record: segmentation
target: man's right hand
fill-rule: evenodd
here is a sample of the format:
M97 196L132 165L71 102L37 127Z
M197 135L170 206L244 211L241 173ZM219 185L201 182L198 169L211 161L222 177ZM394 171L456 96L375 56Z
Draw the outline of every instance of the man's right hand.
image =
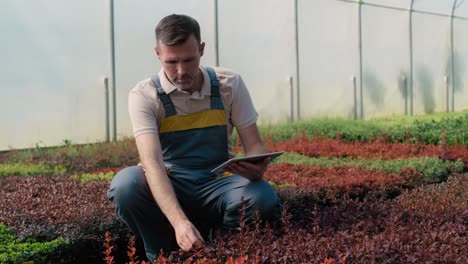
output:
M176 239L178 244L182 250L187 251L196 248L202 247L204 243L204 241L201 235L197 229L190 221L186 220L175 226L174 226L176 237Z
M185 215L178 201L171 182L166 172L163 159L159 137L151 133L147 133L136 137L136 142L141 160L149 187L158 205L169 221L174 228L177 242L180 248L187 251L195 247L201 247L204 242L202 237L197 229L188 219Z

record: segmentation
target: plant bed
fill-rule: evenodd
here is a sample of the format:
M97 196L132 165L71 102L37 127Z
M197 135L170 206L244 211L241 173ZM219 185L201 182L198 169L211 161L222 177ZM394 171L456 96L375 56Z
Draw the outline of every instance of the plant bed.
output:
M109 185L109 181L94 181L82 182L65 177L44 176L28 177L0 177L0 222L11 228L11 233L18 239L25 239L32 238L41 242L52 241L61 237L67 241L68 247L64 248L59 256L52 255L47 261L51 263L76 263L77 259L95 260L87 263L92 263L102 259L97 252L102 244L101 238L106 230L110 230L126 239L130 231L118 220L111 202L107 200L106 191ZM59 262L51 261L58 258Z
M371 198L364 201L344 200L334 206L318 209L311 209L297 213L306 218L308 225L300 227L293 222L288 203L284 204L281 214L281 223L277 225L262 227L258 219L254 225L248 226L241 221L240 230L232 233L220 234L211 242L201 249L185 252L179 251L160 256L156 263L467 263L468 257L465 253L468 249L466 202L468 198L468 174L452 177L447 183L426 186L410 191L406 191L395 200L384 200ZM294 194L289 192L279 194L295 200ZM112 250L108 250L108 255L112 256Z
M449 175L463 172L464 168L464 164L461 162L453 162L444 160L437 158L425 157L401 159L389 160L378 158L365 159L361 158L353 158L349 157L345 158L331 157L308 157L303 155L291 153L285 153L284 155L273 161L273 164L287 163L297 165L332 167L345 167L354 166L362 168L371 169L375 171L380 171L398 174L402 176L406 176L409 168L420 174L424 183L432 183L445 181Z
M427 145L412 143L390 143L385 141L367 142L345 142L340 139L316 138L310 138L305 135L277 143L268 142L268 147L270 151L285 151L295 153L311 157L336 157L343 158L347 157L358 158L369 158L396 159L422 157L436 157L447 160L463 162L468 169L468 148L458 145L452 146L442 145L438 146L434 145Z
M198 251L185 252L179 251L160 256L160 263L411 263L435 262L448 263L466 263L467 239L467 175L457 175L468 167L467 135L468 113L461 113L456 116L434 120L404 121L393 120L394 126L379 120L355 122L326 120L321 123L297 123L284 127L265 139L270 150L284 150L289 152L273 162L264 178L274 185L283 207L268 225L257 220L252 226L241 222L241 229L230 234L224 233ZM65 241L59 250L23 256L37 263L104 263L104 251L118 263L136 262L134 257L144 260L143 252L134 250L134 245L129 246L133 259L127 259L127 246L132 233L117 217L112 203L107 200L106 192L113 175L121 169L138 163L138 154L132 138L120 142L84 145L66 145L55 148L37 147L31 150L15 150L0 154L0 170L6 168L0 178L0 223L9 228L0 239L0 253L7 240L22 246L9 250L18 255L27 252L22 242L40 243L39 248L55 241ZM113 238L107 238L107 248L103 247L104 235L107 230ZM304 135L298 136L296 131L304 131Z
M61 166L66 168L69 173L86 173L100 168L121 167L136 165L139 161L138 154L135 143L133 139L128 138L117 142L80 145L74 145L68 144L61 146L49 148L37 147L34 149L16 150L14 149L8 152L0 153L0 164L15 163L19 162L30 163L39 163L51 166Z
M260 127L261 134L265 138L269 136L274 143L297 137L297 131L303 131L308 137L340 138L346 142L371 142L384 138L391 143L418 142L422 144L433 144L438 145L443 142L444 136L448 145L453 145L457 144L468 146L468 111L454 113L439 113L432 115L405 117L395 117L379 118L367 120L350 120L329 118L304 120L286 124Z
M68 263L85 256L89 259L98 259L101 253L98 246L102 245L102 237L106 229L118 236L117 244L120 249L124 248L132 233L117 219L112 203L107 200L106 193L110 180L79 181L68 177L45 176L37 177L16 177L0 178L0 200L4 201L0 205L0 223L4 223L11 228L14 235L19 238L34 237L43 241L51 241L61 236L69 242L70 247L61 258L61 262ZM379 191L400 190L394 187L404 182L404 178L397 175L387 178L388 173L377 173L372 170L356 169L360 173L372 172L372 175L381 175L380 180L363 177L344 180L337 186L335 182L323 180L317 183L311 188L296 182L293 175L285 173L278 176L277 184L288 183L292 185L300 185L300 188L290 186L290 189L299 189L303 190L309 206L322 206L331 202L324 203L325 199L335 202L343 197L351 197L360 196L371 190L375 193ZM273 165L267 173L266 178L275 173L275 169L279 172L283 170L292 170L288 167L293 165L283 164L285 165ZM294 206L291 210L298 211L305 203L297 204L293 202ZM310 177L309 172L297 170L296 175L303 174L305 178ZM323 173L322 169L328 169L323 167L316 169L315 173ZM350 172L346 168L336 170L343 173ZM108 169L111 173L119 168ZM340 176L347 179L348 175L344 174ZM299 218L296 223L303 222ZM278 188L281 194L283 188ZM310 168L305 165L304 169ZM323 190L328 190L324 194ZM322 200L316 198L320 196ZM100 170L104 172L108 170Z
M265 174L265 179L279 186L296 186L304 190L317 196L317 201L322 201L326 204L344 198L354 198L363 199L368 192L380 192L386 195L395 195L399 193L403 185L408 183L403 176L392 173L388 173L381 171L376 171L369 169L352 166L344 167L330 167L283 164L269 166ZM417 182L420 180L414 178L421 178L419 173L411 171L410 181Z

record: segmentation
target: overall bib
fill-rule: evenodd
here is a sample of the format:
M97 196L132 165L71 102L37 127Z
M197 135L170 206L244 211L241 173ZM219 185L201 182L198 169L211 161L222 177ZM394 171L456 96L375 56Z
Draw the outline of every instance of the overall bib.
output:
M241 201L243 197L246 208L245 215L247 220L253 219L254 209L258 210L262 218L269 217L277 205L278 199L272 187L263 180L253 182L239 175L234 175L227 177L221 177L209 171L228 159L228 153L227 120L219 90L219 82L212 68L206 68L211 82L210 109L189 115L178 115L170 97L164 91L157 76L152 79L165 110L165 116L160 125L159 135L165 166L178 200L186 215L204 236L208 229L215 226L226 228L236 228L239 224ZM113 179L107 194L109 199L115 203L116 211L122 220L131 228L135 235L142 238L148 258L153 261L158 255L161 249L166 253L177 248L174 231L167 219L159 208L153 197L149 188L142 168L138 166L133 166L122 170Z

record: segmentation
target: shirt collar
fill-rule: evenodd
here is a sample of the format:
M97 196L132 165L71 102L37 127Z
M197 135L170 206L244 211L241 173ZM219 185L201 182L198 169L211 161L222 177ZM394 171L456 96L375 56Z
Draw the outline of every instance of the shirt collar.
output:
M203 75L203 80L202 87L200 93L196 92L190 96L197 98L201 97L202 98L205 96L210 96L211 94L211 82L209 78L209 76L205 68L206 67L200 66L200 70L202 71ZM163 90L168 94L175 91L184 92L183 90L179 89L170 82L165 73L163 68L162 67L160 71L158 74L161 84Z

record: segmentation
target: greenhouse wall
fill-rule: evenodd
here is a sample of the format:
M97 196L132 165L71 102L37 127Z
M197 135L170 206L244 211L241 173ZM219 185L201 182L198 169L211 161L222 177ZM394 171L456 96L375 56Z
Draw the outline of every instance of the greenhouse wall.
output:
M186 13L199 21L206 46L202 64L230 68L240 73L247 84L260 117L259 124L286 122L317 117L336 117L359 119L396 115L412 115L468 109L468 1L462 0L286 0L229 1L225 0L198 1L194 0L101 0L66 1L60 0L2 0L0 4L0 26L3 40L0 44L0 84L3 94L0 98L0 150L59 145L69 141L76 143L91 143L133 136L127 106L128 92L140 81L158 72L161 67L154 52L154 28L160 19L171 13ZM109 89L106 96L105 79Z

